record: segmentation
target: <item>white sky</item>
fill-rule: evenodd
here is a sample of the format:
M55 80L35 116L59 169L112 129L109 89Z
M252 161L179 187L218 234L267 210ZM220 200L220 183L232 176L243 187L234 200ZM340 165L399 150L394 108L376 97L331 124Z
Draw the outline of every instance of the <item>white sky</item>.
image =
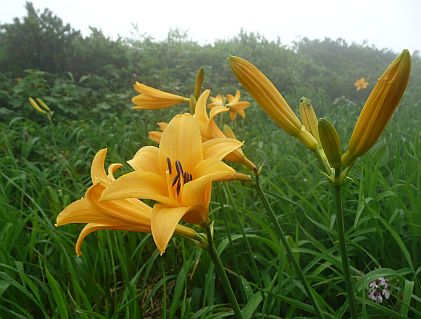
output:
M140 32L147 34L160 41L165 38L169 29L178 28L182 31L187 31L190 39L203 43L210 43L217 39L228 39L239 33L240 29L251 32L258 32L273 41L279 36L283 44L288 44L305 36L311 39L335 38L342 37L348 42L361 43L365 40L379 48L389 48L397 52L407 47L410 51L421 50L421 0L356 0L352 1L336 0L253 0L211 0L207 1L193 0L147 0L119 0L115 1L103 0L32 0L36 9L49 8L65 22L70 24L85 35L89 34L89 26L100 28L106 34L114 38L118 35L129 37L133 32L132 24L137 24ZM14 17L25 16L25 0L0 0L0 23L10 23Z

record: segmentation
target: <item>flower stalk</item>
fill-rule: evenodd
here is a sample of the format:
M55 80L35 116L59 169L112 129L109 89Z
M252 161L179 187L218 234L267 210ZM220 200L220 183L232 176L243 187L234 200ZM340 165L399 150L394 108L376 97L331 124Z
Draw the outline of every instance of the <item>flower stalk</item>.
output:
M347 293L347 297L350 313L352 319L357 319L357 314L355 298L354 294L351 274L346 243L345 229L344 224L344 216L342 200L341 193L341 187L342 181L340 175L340 170L335 170L335 181L332 185L334 193L336 210L337 224L338 235L340 252L343 271L343 275L344 274Z
M278 233L282 243L293 266L298 274L303 285L307 295L311 302L315 311L319 318L323 319L324 316L315 298L300 266L296 260L288 243L284 232L276 217L275 213L272 208L262 188L261 187L258 174L256 174L256 183L255 183L258 195L259 195L266 210L270 218Z
M221 260L216 249L214 245L212 232L210 223L205 223L204 227L206 231L208 243L208 251L210 256L219 275L223 285L226 294L233 308L234 314L237 319L242 319L243 317L237 300L228 278Z

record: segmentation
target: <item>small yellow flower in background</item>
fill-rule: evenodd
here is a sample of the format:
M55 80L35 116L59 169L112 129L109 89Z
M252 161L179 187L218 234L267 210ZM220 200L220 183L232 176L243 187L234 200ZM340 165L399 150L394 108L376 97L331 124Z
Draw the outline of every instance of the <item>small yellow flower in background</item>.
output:
M368 83L365 78L362 77L358 79L354 82L354 86L356 87L356 91L359 91L363 89L366 89L368 85Z
M167 108L183 102L187 102L188 103L191 99L169 93L150 87L138 82L137 81L133 87L140 94L132 98L132 102L136 105L131 108L136 109L158 109Z
M158 144L160 143L160 138L161 140L162 133L164 130L168 125L168 123L164 122L161 122L157 123L158 127L159 127L160 131L152 131L148 132L148 137L153 141Z
M369 150L374 144L384 130L393 113L398 105L407 85L411 68L411 58L408 50L404 50L389 66L378 80L375 86L369 96L359 116L350 139L347 152L342 157L342 165L349 166L360 156Z
M151 229L154 240L159 250L163 253L173 233L181 219L189 223L198 224L209 223L208 212L211 196L212 182L217 180L250 179L247 175L240 174L220 160L243 144L233 139L225 138L213 139L203 143L200 131L196 121L190 113L174 116L162 134L159 147L147 146L140 149L129 163L135 171L122 176L108 186L102 194L102 200L115 200L131 198L150 199L155 201L152 211L151 220Z
M306 129L279 92L269 79L257 68L249 62L241 58L233 56L229 56L229 61L232 69L237 78L240 82L275 123L289 134L297 138L306 146L312 150L317 150L318 144L313 136Z
M232 121L236 119L237 113L241 118L245 119L245 112L244 110L250 106L250 103L246 101L240 101L240 92L238 89L235 96L230 95L232 94L227 94L227 99L229 103L225 105L231 110L229 114Z
M100 230L123 230L137 232L151 232L151 222L152 208L144 203L137 199L122 199L106 201L99 200L105 188L114 181L113 173L123 165L119 164L111 164L108 170L108 174L105 172L104 165L107 150L102 148L95 156L91 168L91 172L92 186L88 188L83 198L72 203L65 208L57 217L56 226L60 226L72 223L80 223L87 224L83 229L80 234L75 247L77 255L81 255L81 246L86 236L95 231ZM198 236L195 231L179 224L175 229L176 233L187 237L194 238Z
M224 107L225 105L225 101L223 97L224 96L218 95L215 97L210 97L211 103L209 103L208 108L211 109L217 106L221 106Z

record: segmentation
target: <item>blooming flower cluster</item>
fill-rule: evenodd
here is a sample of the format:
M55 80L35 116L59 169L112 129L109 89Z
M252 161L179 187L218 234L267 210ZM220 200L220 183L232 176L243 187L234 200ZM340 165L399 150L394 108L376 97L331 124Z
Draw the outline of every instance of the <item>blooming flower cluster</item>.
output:
M168 122L159 122L160 131L149 132L149 137L160 145L141 147L128 163L134 170L115 179L113 173L122 165L117 163L109 165L108 174L104 168L106 149L100 150L95 157L91 167L92 186L88 188L83 198L70 204L58 215L56 225L60 226L71 223L80 223L87 224L81 233L76 245L76 253L81 256L81 245L86 236L95 231L108 229L141 232L150 232L159 251L164 253L173 234L182 235L202 244L202 238L194 229L180 224L181 221L202 226L210 223L208 215L211 197L212 183L218 181L240 180L248 181L251 177L237 172L222 160L239 162L250 169L257 168L244 154L241 147L244 143L237 140L233 132L228 129L220 130L213 118L220 113L236 111L243 117L248 103L239 101L240 95L238 90L235 97L228 95L226 105L214 105L208 114L207 109L210 90L204 90L196 100L195 96L187 98L153 88L137 82L133 87L139 94L133 98L134 109L158 109L167 108L180 103L188 102L192 112L177 115ZM153 205L149 206L142 200L153 200Z
M368 297L372 300L381 303L385 300L389 299L390 297L389 285L387 280L383 277L380 277L369 284L369 286Z

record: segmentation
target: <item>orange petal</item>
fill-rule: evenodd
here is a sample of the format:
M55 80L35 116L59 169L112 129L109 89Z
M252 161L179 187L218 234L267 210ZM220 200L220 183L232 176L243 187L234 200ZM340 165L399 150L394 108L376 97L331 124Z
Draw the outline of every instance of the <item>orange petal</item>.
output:
M56 226L60 226L72 223L109 223L118 222L115 218L105 215L100 211L85 198L83 198L72 203L62 210L57 217L56 222Z
M91 176L92 184L94 184L101 180L107 182L108 180L107 174L106 174L104 166L105 160L107 153L107 149L105 148L100 150L96 153L91 166Z
M199 121L206 123L210 120L209 119L206 107L206 102L209 96L210 91L209 90L205 90L201 95L196 103L195 110L195 118Z
M211 109L210 114L210 119L212 119L217 115L221 113L229 111L229 108L228 108L224 106L218 105L220 106L215 106L215 107Z
M122 230L138 232L149 232L151 231L149 226L136 226L136 227L128 225L121 224L111 225L91 223L85 226L80 233L75 247L76 253L78 256L82 256L81 250L81 246L84 240L87 236L93 232L100 230Z
M102 216L113 218L119 221L135 225L136 224L150 224L151 214L152 208L139 200L130 198L110 200L100 200L104 187L100 185L96 185L95 187L90 188L86 194L86 197L97 210L101 212Z
M114 174L119 168L123 167L123 165L119 163L114 163L110 165L109 164L108 171L108 178L111 182L115 180L114 175Z
M133 158L127 162L133 169L137 170L141 170L151 172L155 174L160 174L159 159L159 148L152 146L146 146L139 149Z
M164 253L169 241L173 234L180 220L188 211L191 207L167 207L160 204L155 204L152 212L151 229L153 238L157 247L162 254Z
M244 144L236 139L230 138L214 138L203 143L203 155L204 159L211 158L216 158L220 160L235 150L240 148Z
M203 153L201 133L196 122L191 114L185 113L187 114L176 115L167 126L162 135L159 150L159 155L161 167L161 171L165 172L167 168L167 157L173 164L177 159L181 163L184 170L191 172L196 165L203 159ZM203 98L203 93L199 99Z
M210 196L210 186L212 181L223 179L228 179L235 174L235 170L221 161L215 158L208 158L195 167L193 171L193 180L183 185L181 197L181 202L183 206L190 206L201 203L205 206L207 206L207 202Z
M108 186L102 193L101 200L111 200L129 198L151 199L164 204L171 205L176 204L168 196L168 191L166 179L163 177L153 173L144 171L136 171L129 173L122 176Z

